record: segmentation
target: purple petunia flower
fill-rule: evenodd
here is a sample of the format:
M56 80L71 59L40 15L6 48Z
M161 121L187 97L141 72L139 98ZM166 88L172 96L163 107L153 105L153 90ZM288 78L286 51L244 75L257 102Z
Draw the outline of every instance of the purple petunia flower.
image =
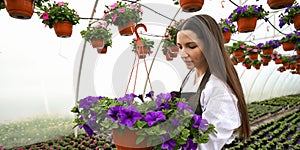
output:
M144 119L148 124L148 126L152 126L159 121L164 120L166 120L166 116L162 113L164 112L158 111L160 112L155 112L151 110L148 112L147 111L146 117L145 115Z
M292 136L289 136L287 139L290 141L291 139L292 141Z
M101 97L97 97L89 96L81 100L79 104L79 108L89 109L91 106L91 105L95 103L100 99L105 98L100 96Z
M228 32L230 30L226 27L224 27L223 30L224 32Z
M266 134L266 136L268 139L272 139L272 136L268 134Z
M77 126L81 129L84 128L84 129L88 134L90 136L94 135L93 134L93 130L86 124L82 125Z
M207 128L208 123L206 119L203 119L200 115L194 114L193 119L194 119L194 123L192 124L194 128L199 128L204 131L207 130L208 126Z
M122 106L115 106L111 108L110 107L107 113L107 117L111 119L113 122L119 119L118 118L119 116L118 115L121 108L122 110Z
M121 108L119 112L120 121L119 124L123 125L127 125L125 126L132 128L136 121L141 119L143 118L140 112L138 112L135 106L132 105L127 108Z
M157 95L155 103L156 103L156 110L167 109L169 109L169 104L168 102L172 97L170 93L165 93L167 94L162 93L158 95Z
M193 112L191 107L187 104L183 102L178 102L176 105L179 111L179 112L183 113L185 109L186 110L190 113L193 114L195 113Z
M173 139L171 139L167 141L162 144L161 148L164 149L173 150L176 145L176 141Z
M153 99L154 93L154 91L150 91L150 92L146 94L146 99L148 97L152 99Z
M136 97L138 96L132 93L131 94L127 94L123 97L118 98L118 100L128 102L126 103L131 104L133 101L135 97Z
M173 96L169 93L161 93L155 97L157 98L155 99L160 100L166 100L167 101L171 99L172 97Z
M198 145L196 144L198 143L194 143L192 139L190 138L189 137L185 145L182 146L182 150L196 150Z
M246 4L245 7L244 5L242 9L241 12L242 14L243 12L247 11L247 7L248 7Z
M282 28L284 24L284 21L281 17L279 20L279 27Z

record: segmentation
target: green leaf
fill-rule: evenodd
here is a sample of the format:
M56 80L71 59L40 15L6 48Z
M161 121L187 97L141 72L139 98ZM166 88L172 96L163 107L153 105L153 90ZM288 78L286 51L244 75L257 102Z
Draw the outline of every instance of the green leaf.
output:
M145 138L145 136L139 136L136 141L136 144L140 144Z

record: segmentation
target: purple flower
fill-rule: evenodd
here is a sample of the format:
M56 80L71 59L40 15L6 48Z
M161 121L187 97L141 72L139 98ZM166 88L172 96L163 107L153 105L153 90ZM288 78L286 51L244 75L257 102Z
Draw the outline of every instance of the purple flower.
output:
M242 14L243 12L247 11L247 7L248 7L246 4L245 7L244 5L242 9L241 12Z
M94 135L93 134L93 130L86 124L82 125L77 126L81 129L84 128L84 129L88 134L90 136Z
M159 121L164 120L166 120L166 118L164 114L162 113L164 112L158 111L160 112L155 112L151 110L148 112L147 111L146 117L145 115L144 119L148 124L148 126L152 126Z
M279 20L279 27L282 28L284 24L284 21L281 17Z
M89 96L81 100L79 104L79 108L89 109L90 108L92 104L96 103L98 100L104 98L102 97L97 97Z
M115 106L111 108L110 108L107 113L108 117L109 118L113 121L119 120L118 119L119 116L118 115L120 111L121 108L122 110L122 106Z
M223 30L224 32L228 32L230 30L226 27L224 27Z
M289 136L287 139L290 141L291 139L292 141L292 136Z
M139 120L143 118L140 112L138 112L135 106L132 105L127 108L121 108L119 112L120 121L119 124L128 126L128 127L132 128L136 121Z
M254 11L257 12L258 12L258 8L256 7L254 7Z
M269 19L266 17L264 19L265 22L268 22Z
M204 131L208 129L207 128L208 123L206 119L202 119L202 117L200 115L194 114L193 119L194 119L194 123L192 124L194 128L199 128Z
M261 49L264 44L263 43L259 43L258 45L257 43L257 47Z
M154 93L154 91L150 91L150 92L146 94L146 99L148 97L152 99L153 99Z
M176 141L173 139L171 139L167 141L162 144L161 148L164 149L173 150L173 149L176 145Z
M185 145L182 146L182 150L196 150L197 148L197 143L194 143L192 139L190 138L189 137Z
M169 104L168 102L172 97L170 93L165 93L167 94L162 93L158 95L157 95L155 103L156 103L156 110L167 109L169 109Z
M266 136L268 139L272 139L272 136L268 134L266 134Z
M129 104L131 104L133 101L135 97L136 97L138 96L132 93L131 94L127 94L123 97L118 98L118 100L123 101L125 101Z
M296 144L298 144L296 145L300 144L300 140L298 140Z
M175 105L178 107L179 112L183 113L185 109L186 110L190 113L193 114L195 113L193 112L191 107L187 104L183 102L179 102Z

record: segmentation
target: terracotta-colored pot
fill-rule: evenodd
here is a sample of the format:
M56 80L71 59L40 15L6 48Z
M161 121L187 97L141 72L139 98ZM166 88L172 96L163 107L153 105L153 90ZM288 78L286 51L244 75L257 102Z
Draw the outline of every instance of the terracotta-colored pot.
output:
M249 57L249 59L253 60L257 60L258 56L258 53L252 53L248 55Z
M296 65L298 64L294 63L293 64L289 64L289 68L292 70L296 69Z
M237 59L238 62L243 62L245 59L245 57L240 57L238 58Z
M93 39L91 42L91 44L93 48L102 49L104 46L104 40L102 39Z
M266 49L262 49L263 54L265 55L269 55L273 54L274 49L272 48L268 48Z
M98 54L106 54L107 52L107 46L105 46L101 49L97 49Z
M297 64L300 64L300 58L297 59Z
M243 50L240 49L238 50L233 51L233 56L239 58L237 57L242 57L244 53Z
M289 62L285 62L284 64L283 62L283 66L289 66Z
M263 66L268 66L269 62L263 62Z
M261 65L253 65L253 67L257 69L258 70L259 70Z
M146 54L147 56L149 49L145 46L141 46L143 47L136 48L136 49L139 59L143 59L146 58Z
M170 50L169 53L170 57L176 58L179 51L179 47L177 46L168 46L167 49Z
M147 143L146 140L148 138L145 138L145 140L138 144L136 144L136 141L138 137L135 133L137 132L132 130L126 129L124 129L122 134L121 135L119 134L117 129L113 129L113 142L115 143L117 150L150 150L154 149L151 147L147 147L146 144Z
M300 55L300 50L296 50L297 55Z
M249 18L243 17L239 18L237 22L238 30L238 31L242 33L251 32L255 30L258 17L256 15L255 17L251 17Z
M244 64L244 65L246 68L247 69L251 69L251 64Z
M4 0L5 6L7 11L11 17L19 19L30 19L32 17L34 10L33 0Z
M72 33L72 29L73 25L69 22L67 21L63 21L65 22L60 22L54 23L54 29L57 36L58 37L66 38L71 37Z
M166 56L166 60L168 61L172 61L173 60L173 56L172 58L168 52L167 52L165 56Z
M266 57L262 57L262 61L266 63L270 62L271 60L271 59Z
M286 43L282 43L282 46L285 51L288 51L296 49L295 48L295 43L291 42L284 42Z
M201 10L204 3L204 0L179 0L180 5L182 9L182 11L187 12L195 12Z
M290 6L294 3L294 0L268 0L267 3L271 9L279 9L284 8Z
M231 38L232 32L228 31L227 32L223 32L224 43L228 43L229 42Z
M236 61L232 61L233 65L237 65L239 63Z
M293 19L295 29L298 30L300 30L300 13L299 13L295 15Z
M282 64L282 59L275 59L274 62L275 60L275 64Z
M124 26L118 25L119 34L122 36L128 36L133 35L133 34L135 30L135 25L137 24L133 23L135 22L129 21L127 25Z

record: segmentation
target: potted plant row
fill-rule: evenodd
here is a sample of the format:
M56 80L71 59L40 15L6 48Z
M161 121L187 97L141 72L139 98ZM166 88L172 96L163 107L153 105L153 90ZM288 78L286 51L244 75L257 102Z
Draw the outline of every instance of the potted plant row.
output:
M294 24L294 28L297 30L299 30L300 28L300 6L297 2L296 0L293 5L286 8L284 12L279 15L279 27L282 28L285 24L290 25L290 24Z
M296 45L297 44L295 43L300 41L300 32L296 31L293 32L288 34L280 40L280 43L282 43L282 46L285 51L287 51L294 50Z
M274 49L278 48L278 47L282 45L280 44L279 40L270 40L268 41L264 42L266 43L261 43L257 44L257 47L262 50L263 54L265 55L269 55L273 54Z

